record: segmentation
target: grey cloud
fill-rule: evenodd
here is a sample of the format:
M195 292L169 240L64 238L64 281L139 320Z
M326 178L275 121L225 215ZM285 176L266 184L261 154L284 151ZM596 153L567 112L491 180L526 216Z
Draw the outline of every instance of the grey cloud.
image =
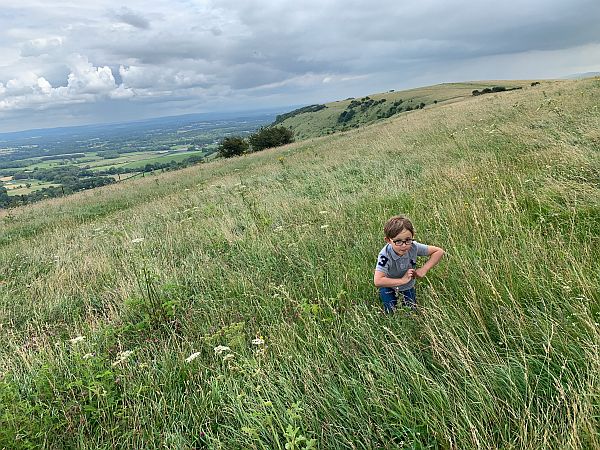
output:
M596 0L529 0L525 2L506 0L503 4L490 0L423 0L367 2L363 0L305 0L298 2L275 0L129 0L126 8L114 0L102 0L81 4L73 0L60 0L61 8L56 7L57 0L47 0L43 8L29 0L8 0L9 5L0 17L0 56L0 84L31 74L48 82L68 105L69 86L78 88L80 92L96 91L94 102L109 106L111 98L138 104L203 105L216 109L242 107L247 100L257 104L318 102L365 94L393 88L412 87L421 82L433 83L446 81L451 70L455 81L496 73L526 75L541 66L548 73L556 73L570 66L597 70L600 60L593 43L600 43L600 28L596 23L600 13L600 3ZM71 68L67 61L75 54L81 54L92 65L70 83ZM543 63L528 65L522 55L531 53ZM530 71L518 70L517 64L506 64L512 58ZM128 113L143 114L143 109L130 108ZM565 62L541 60L558 56ZM577 53L577 58L565 58L569 51ZM592 46L585 52L576 50L587 44Z
M119 21L140 29L150 29L150 23L148 19L126 7L122 7L120 11L110 14Z

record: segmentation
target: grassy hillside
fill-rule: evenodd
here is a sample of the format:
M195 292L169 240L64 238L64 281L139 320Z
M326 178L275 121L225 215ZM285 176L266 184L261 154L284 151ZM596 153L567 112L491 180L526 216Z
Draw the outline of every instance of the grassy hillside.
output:
M339 449L403 448L480 449L600 448L600 278L600 79L580 81L547 82L536 88L486 95L400 115L371 126L245 156L138 180L126 186L111 186L2 213L0 233L0 448ZM418 240L443 247L448 256L417 285L420 312L384 316L371 280L376 256L383 244L382 225L389 216L402 212L414 219Z
M410 111L463 100L473 96L473 91L480 91L487 88L506 88L507 90L531 87L531 81L486 81L480 82L448 83L401 91L393 91L355 98L302 108L280 116L275 123L292 129L299 140L332 134L337 131L344 131L400 114L404 114ZM537 89L541 88L536 84Z

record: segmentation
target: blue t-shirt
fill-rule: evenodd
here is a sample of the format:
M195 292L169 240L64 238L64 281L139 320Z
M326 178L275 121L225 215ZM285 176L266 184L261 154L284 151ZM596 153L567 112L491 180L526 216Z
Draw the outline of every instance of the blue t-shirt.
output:
M427 256L429 251L427 245L413 241L409 250L403 255L398 255L393 249L391 244L387 244L379 253L375 270L383 272L388 278L400 278L405 274L407 270L411 268L416 269L417 256ZM412 279L408 284L400 285L396 288L402 291L410 289L415 286L415 279Z

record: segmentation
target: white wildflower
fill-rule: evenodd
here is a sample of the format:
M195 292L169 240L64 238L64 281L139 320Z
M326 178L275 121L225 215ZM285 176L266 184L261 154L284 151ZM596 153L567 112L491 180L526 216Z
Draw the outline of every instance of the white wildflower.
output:
M262 345L266 342L261 338L256 338L252 340L252 344L255 345Z
M127 350L129 351L124 351L119 353L117 356L117 358L112 364L113 367L127 360L133 353L133 351Z
M95 355L92 353L88 353L84 355L83 358L84 359L88 359L93 357Z
M198 357L201 353L202 352L196 352L192 354L187 358L184 360L188 363L192 361Z
M229 348L231 347L220 345L214 348L214 350L215 354L218 355L222 354L224 352L228 352L232 349Z
M77 337L70 339L70 343L73 344L83 341L86 338L83 336L77 336Z
M136 238L131 241L131 243L135 244L138 243L142 242L146 239L142 237L143 238Z
M234 354L233 353L229 353L223 357L223 361L228 361L234 358Z
M326 214L329 212L325 210L322 211L319 211L319 214Z
M329 227L329 225L327 224L323 224L325 225L321 225L320 229L321 227L321 229L325 229Z

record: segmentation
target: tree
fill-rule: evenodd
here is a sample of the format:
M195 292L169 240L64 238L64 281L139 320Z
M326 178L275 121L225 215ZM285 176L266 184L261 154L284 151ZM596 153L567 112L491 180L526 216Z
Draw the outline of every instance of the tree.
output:
M250 136L249 139L253 151L259 151L268 148L284 145L294 141L293 131L283 126L276 127L263 127L255 133Z
M244 153L248 150L249 144L242 137L238 136L234 136L230 137L225 137L221 142L218 148L220 155L227 158L240 155Z

